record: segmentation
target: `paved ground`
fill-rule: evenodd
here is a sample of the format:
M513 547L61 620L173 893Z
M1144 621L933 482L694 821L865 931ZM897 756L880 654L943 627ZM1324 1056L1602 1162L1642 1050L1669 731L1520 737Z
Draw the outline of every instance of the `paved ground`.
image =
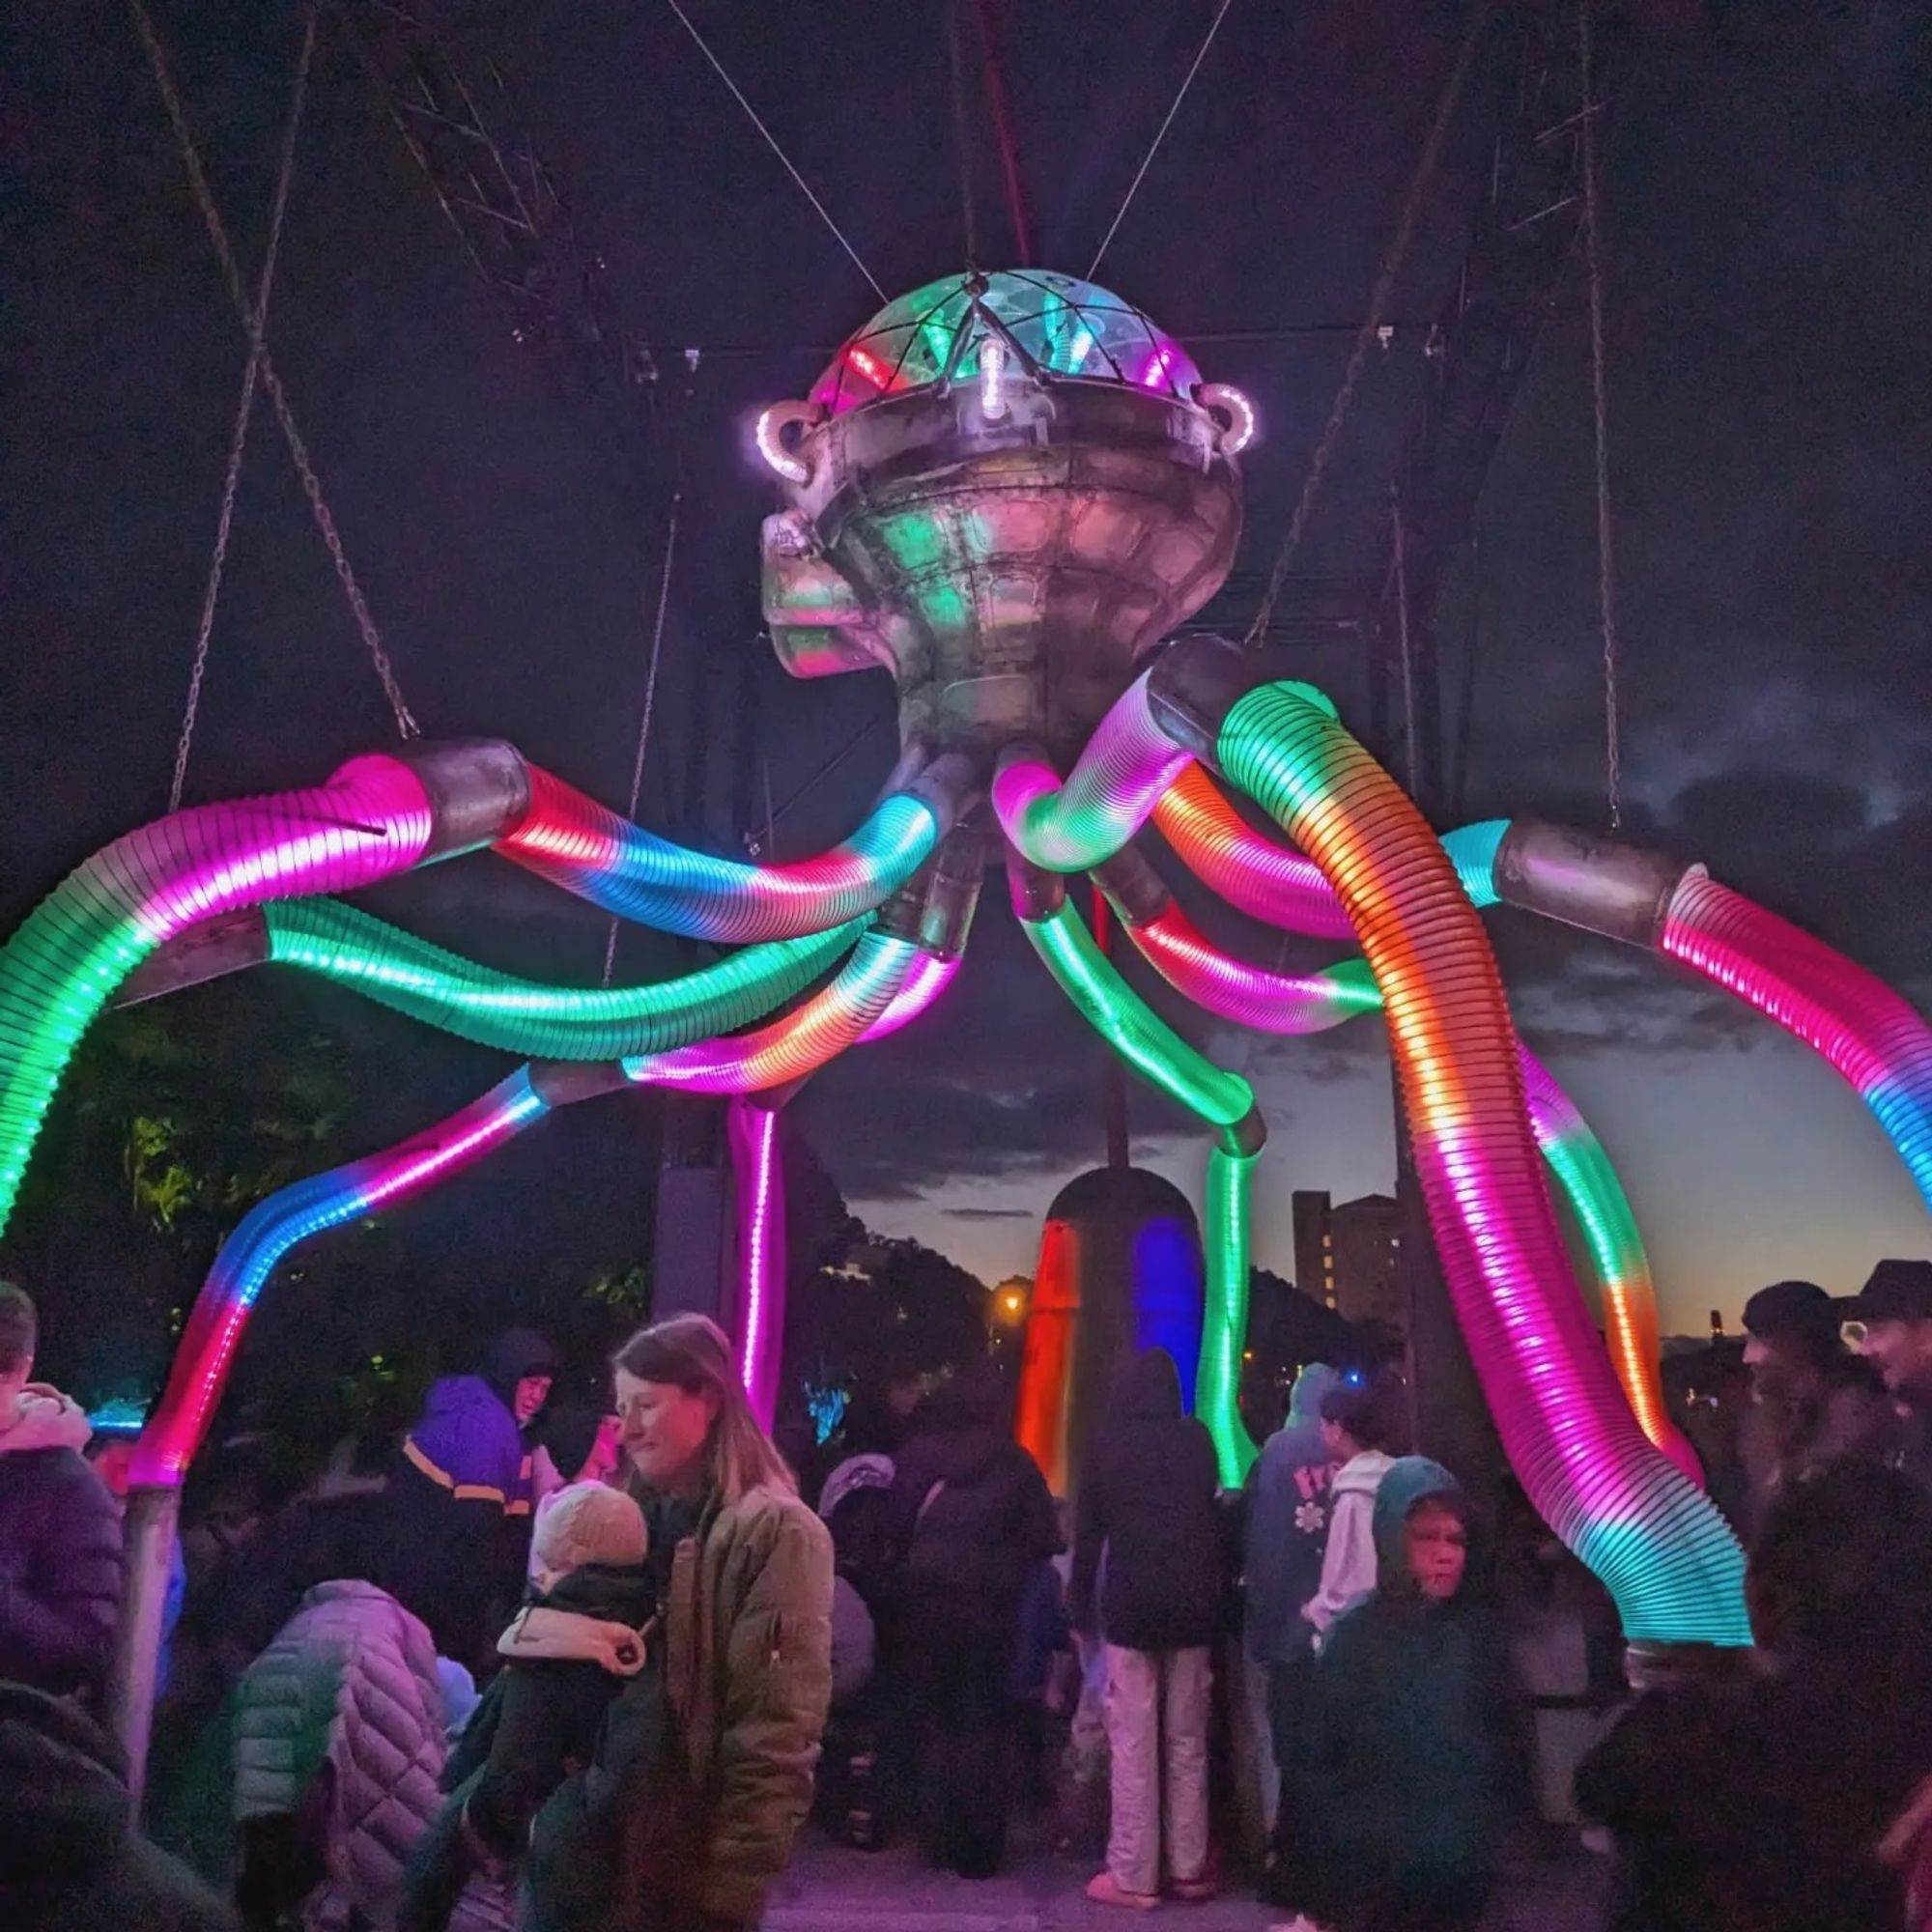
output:
M802 1847L786 1885L766 1915L764 1932L1119 1932L1137 1916L1089 1904L1082 1889L1095 1867L1020 1849L1008 1872L980 1884L924 1870L909 1849L859 1854L815 1840ZM1603 1870L1589 1856L1572 1852L1527 1864L1514 1872L1485 1932L1601 1932ZM1258 1932L1281 1917L1243 1894L1197 1907L1171 1906L1163 1913L1187 1932Z

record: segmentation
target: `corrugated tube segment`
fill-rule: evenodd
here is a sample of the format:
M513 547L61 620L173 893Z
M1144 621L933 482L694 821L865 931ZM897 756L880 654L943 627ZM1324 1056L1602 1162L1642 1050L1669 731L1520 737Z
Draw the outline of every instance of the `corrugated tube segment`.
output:
M1518 1046L1498 974L1479 919L1439 842L1397 785L1334 720L1293 693L1265 685L1231 706L1217 733L1217 762L1323 871L1353 923L1382 995L1422 1186L1454 1305L1512 1464L1545 1520L1611 1591L1633 1641L1748 1644L1741 1550L1714 1505L1641 1434L1584 1310L1527 1123Z

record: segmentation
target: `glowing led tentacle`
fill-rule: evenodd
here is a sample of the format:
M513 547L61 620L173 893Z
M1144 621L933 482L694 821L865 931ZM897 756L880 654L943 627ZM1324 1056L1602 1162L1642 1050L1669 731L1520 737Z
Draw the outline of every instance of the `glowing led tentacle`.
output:
M1548 1168L1562 1189L1590 1252L1602 1289L1606 1343L1618 1379L1647 1438L1701 1488L1704 1476L1694 1451L1671 1420L1660 1375L1661 1341L1656 1293L1649 1260L1630 1201L1604 1148L1577 1107L1547 1068L1525 1047L1520 1054L1532 1130Z
M1912 1006L1883 981L1808 934L1699 872L1685 877L1671 899L1661 941L1662 952L1702 973L1810 1045L1853 1086L1893 1144L1927 1202L1932 1207L1932 1029Z
M1160 799L1193 759L1166 736L1149 712L1145 673L1106 713L1064 784L1051 763L1020 748L1002 755L992 789L993 807L1011 844L1034 864L1058 873L1088 869L1117 853L1146 822Z
M1232 1128L1254 1110L1253 1090L1242 1076L1216 1066L1156 1015L1102 954L1073 908L1065 904L1045 919L1022 923L1026 934L1078 1009L1138 1073L1210 1125Z
M5 1230L32 1149L66 1065L86 1029L131 971L158 945L202 919L274 897L352 890L414 866L428 847L434 815L422 783L401 760L377 755L351 761L319 788L192 808L124 836L83 864L39 905L0 951L0 1232Z
M623 1058L622 1072L632 1083L673 1087L690 1092L728 1094L754 1094L788 1083L814 1070L857 1041L890 1007L911 970L918 950L911 941L876 930L867 933L834 980L789 1014L747 1034L665 1052Z
M266 909L270 959L327 978L398 1011L481 1044L541 1059L594 1061L687 1045L752 1023L804 990L858 941L868 922L857 919L820 934L754 946L688 975L650 985L599 989L553 986L518 979L456 954L338 901L274 903Z
M1152 823L1193 873L1232 905L1269 923L1309 936L1349 939L1354 935L1334 889L1312 861L1250 827L1206 771L1190 760L1156 803ZM1492 877L1494 855L1508 830L1508 821L1480 821L1446 834L1442 841L1472 902L1482 908L1499 903Z
M478 1161L541 1118L549 1110L525 1066L440 1124L383 1151L284 1187L253 1207L222 1246L195 1303L161 1397L138 1443L130 1478L136 1486L178 1486L206 1434L252 1306L271 1271L293 1246L318 1233L346 1224L414 1194Z
M895 792L886 797L849 839L815 859L761 867L696 852L646 833L548 773L530 767L530 810L493 848L515 863L621 917L686 936L734 943L793 938L822 931L875 908L926 861L944 828L932 806L910 792Z
M1694 1481L1704 1480L1695 1455L1670 1419L1661 1381L1659 1321L1651 1266L1630 1203L1601 1144L1555 1079L1523 1048L1521 1056L1531 1124L1547 1163L1562 1188L1590 1250L1603 1293L1607 1343L1617 1378L1646 1436ZM1353 958L1306 976L1277 973L1236 958L1211 944L1172 902L1152 919L1122 921L1136 947L1176 989L1211 1013L1262 1031L1292 1037L1321 1032L1381 1007L1381 995L1365 961Z
M950 987L962 962L958 956L943 957L923 952L918 953L901 986L882 1014L860 1037L861 1042L867 1043L889 1037L921 1016Z
M1334 720L1283 687L1261 687L1235 701L1218 727L1216 761L1321 868L1352 921L1383 996L1422 1187L1454 1305L1512 1464L1543 1518L1609 1588L1633 1639L1743 1645L1751 1639L1743 1603L1741 1551L1714 1506L1640 1432L1583 1308L1528 1127L1514 1029L1482 924L1439 843L1397 785Z
M740 1295L737 1317L737 1366L754 1413L768 1431L774 1423L779 1397L786 1293L784 1198L777 1110L734 1097L726 1107L727 1141L733 1164Z
M1136 1071L1234 1141L1234 1128L1260 1127L1251 1089L1242 1077L1216 1066L1166 1025L1125 982L1095 944L1073 910L1065 903L1044 918L1022 920L1023 929L1075 1006ZM1204 1216L1207 1291L1195 1408L1214 1438L1223 1483L1237 1488L1257 1453L1238 1412L1238 1365L1248 1318L1248 1181L1254 1156L1251 1146L1220 1146L1210 1156Z

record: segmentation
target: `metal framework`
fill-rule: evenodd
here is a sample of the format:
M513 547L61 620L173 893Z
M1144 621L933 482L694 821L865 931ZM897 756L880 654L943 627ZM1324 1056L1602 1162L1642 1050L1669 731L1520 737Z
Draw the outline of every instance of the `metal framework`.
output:
M1508 89L1472 239L1452 293L1427 338L1424 391L1393 482L1391 518L1369 625L1376 647L1371 659L1372 732L1379 745L1412 737L1397 767L1413 773L1412 791L1427 811L1441 807L1443 732L1435 638L1436 610L1452 565L1473 535L1480 495L1543 327L1552 312L1584 218L1583 104L1575 5L1514 9L1509 20L1517 42L1505 70ZM1619 37L1608 37L1598 63L1600 100L1605 72L1615 76Z
M580 236L567 202L523 124L497 66L480 54L463 57L414 14L389 0L337 0L334 9L393 124L480 277L500 295L510 311L513 338L543 354L558 385L601 442L630 501L655 526L665 515L649 466L659 370L643 335L625 325L603 255Z

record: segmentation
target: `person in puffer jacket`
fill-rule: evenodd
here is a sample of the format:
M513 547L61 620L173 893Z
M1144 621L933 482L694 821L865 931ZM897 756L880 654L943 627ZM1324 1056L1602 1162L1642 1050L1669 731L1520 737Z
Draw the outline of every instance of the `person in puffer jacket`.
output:
M237 1897L250 1925L269 1926L297 1912L309 1932L391 1925L403 1893L407 1861L442 1805L439 1780L446 1755L444 1706L436 1650L426 1628L391 1597L364 1581L337 1580L318 1585L242 1678L232 1709L233 1813L242 1840Z
M72 1703L16 1684L0 1684L0 1924L9 1932L237 1932L234 1913L183 1865L136 1833L120 1747Z
M479 1868L501 1877L521 1861L536 1813L566 1777L590 1766L607 1711L618 1692L649 1667L662 1673L661 1646L653 1666L655 1595L646 1568L647 1533L639 1505L624 1492L587 1482L557 1491L540 1505L534 1535L530 1599L497 1642L505 1662L448 1761L443 1781L453 1795L412 1862L408 1894L397 1920L401 1932L441 1932L467 1881ZM655 1778L637 1802L661 1807L675 1805Z
M37 1338L35 1305L22 1290L0 1281L0 1677L57 1694L96 1695L105 1682L121 1602L123 1566L121 1522L112 1497L80 1454L93 1432L84 1411L64 1394L31 1380Z

